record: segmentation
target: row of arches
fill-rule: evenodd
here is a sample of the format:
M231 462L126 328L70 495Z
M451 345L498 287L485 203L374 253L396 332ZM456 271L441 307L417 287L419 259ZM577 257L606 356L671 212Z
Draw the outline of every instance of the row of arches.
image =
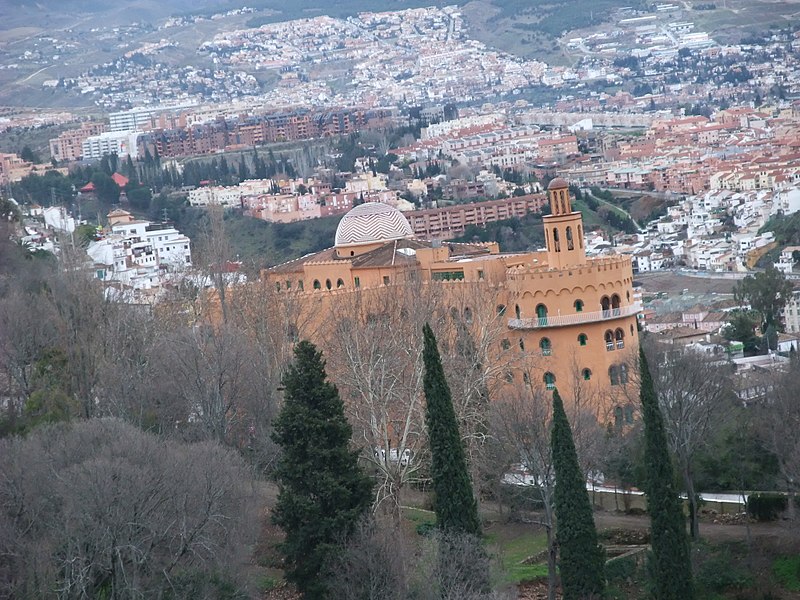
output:
M624 348L624 340L625 334L622 328L618 328L614 331L608 330L604 333L604 339L607 351L612 351L622 349ZM631 331L633 331L633 327L631 324Z
M600 303L600 307L603 317L618 316L621 310L621 297L617 293L610 296L602 296ZM536 318L546 324L548 313L548 309L545 303L538 303L535 308ZM585 302L581 299L576 299L573 304L576 313L584 312ZM515 304L515 316L518 320L522 318L522 310L519 304ZM498 315L503 316L506 310L505 305L499 305L497 308ZM630 300L630 292L625 293L629 302Z
M622 328L618 328L614 331L608 329L604 334L604 339L607 351L611 351L625 348L625 334ZM551 340L547 337L542 337L539 341L538 347L544 357L552 355L553 347ZM578 346L588 346L588 335L584 333L580 333L577 337ZM501 349L507 352L511 347L511 342L505 337L501 342ZM519 338L518 343L520 351L525 351L525 343L523 338ZM632 324L630 328L632 336L634 333L634 329Z

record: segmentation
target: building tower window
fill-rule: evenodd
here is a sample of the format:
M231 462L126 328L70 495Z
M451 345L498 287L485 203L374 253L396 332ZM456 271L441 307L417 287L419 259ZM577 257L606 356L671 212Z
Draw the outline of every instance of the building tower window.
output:
M625 424L634 424L634 407L631 405L627 405L624 409Z
M357 275L355 278L354 276L354 285L356 288L360 288L360 279Z
M611 302L612 314L617 317L620 313L620 299L619 295L615 294L611 297Z
M527 372L523 372L523 382L526 384L530 384L530 378L528 373Z
M580 346L586 346L588 341L588 338L586 334L582 333L578 335L578 341Z
M580 248L583 248L583 239L582 226L578 224L578 236L579 244Z
M320 281L315 279L313 282L313 289L317 290L321 289L321 286Z
M539 345L542 355L546 356L550 356L552 353L552 346L551 342L548 338L544 337L540 341Z
M551 390L555 389L555 376L550 372L546 372L543 377L544 382L547 390Z
M606 296L601 297L601 305L602 315L604 319L610 316L610 299Z
M330 290L332 288L332 284L330 279L326 279L326 289Z
M618 367L616 365L612 365L609 369L609 374L610 384L613 386L619 385L620 382L619 371Z
M568 250L574 250L574 242L573 238L572 229L569 225L566 229L566 233L567 247Z
M515 305L515 313L516 319L521 319L521 310L519 304Z
M304 284L303 280L298 280L298 289L301 291L305 290L304 289Z
M615 332L615 336L616 348L620 349L624 348L624 333L622 329L618 328Z
M501 347L503 351L505 351L509 350L511 345L509 340L508 339L504 339L502 340L501 341Z
M584 302L579 299L574 302L575 311L578 312L582 312L584 307Z
M390 283L390 277L388 276L383 276L383 285L389 285Z
M617 406L614 410L615 422L615 428L621 428L623 424L623 410L621 406Z
M553 227L554 252L560 252L560 243L558 229Z
M620 379L620 383L623 384L627 384L628 382L628 366L625 364L621 364L619 367Z
M582 376L584 380L589 381L591 378L591 370L587 368L586 368L582 370Z
M519 346L520 350L524 352L525 350L525 346L524 341L521 337L519 340Z
M538 326L543 326L547 325L547 309L545 305L539 304L536 308L536 314L538 321Z
M605 342L607 351L611 351L614 350L614 340L613 333L609 330L605 332L604 337Z
M506 311L506 306L502 304L501 304L496 307L496 311L498 316L502 317L505 315Z
M280 292L281 288L280 282L276 282L276 291Z
M341 288L345 286L343 279L339 278L338 280L337 278L337 288Z
M463 313L464 317L464 321L469 324L470 323L472 323L473 319L472 313L470 308L469 307L465 307Z

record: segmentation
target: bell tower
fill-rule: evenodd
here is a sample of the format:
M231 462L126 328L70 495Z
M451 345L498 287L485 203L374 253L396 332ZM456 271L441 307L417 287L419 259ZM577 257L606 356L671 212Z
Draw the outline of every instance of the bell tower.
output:
M543 217L548 258L548 264L550 268L561 269L586 264L582 219L581 212L572 212L569 194L569 184L563 178L557 178L552 180L548 186L551 214Z

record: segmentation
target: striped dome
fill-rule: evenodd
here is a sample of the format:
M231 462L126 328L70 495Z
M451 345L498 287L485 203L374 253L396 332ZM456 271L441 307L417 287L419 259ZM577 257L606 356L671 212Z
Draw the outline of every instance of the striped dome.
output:
M386 204L378 202L366 202L351 209L341 220L337 228L335 239L335 246L357 245L383 241L409 238L413 237L413 232L409 223L400 211Z

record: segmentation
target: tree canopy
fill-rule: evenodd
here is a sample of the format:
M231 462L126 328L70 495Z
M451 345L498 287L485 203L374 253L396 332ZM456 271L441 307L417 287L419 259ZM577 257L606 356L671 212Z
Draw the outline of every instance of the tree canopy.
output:
M344 415L344 407L336 387L328 381L321 353L309 341L300 341L295 348L294 359L284 379L285 403L274 425L273 439L284 450L274 473L280 487L277 504L272 515L273 522L284 530L286 537L279 547L284 556L286 578L297 585L307 598L325 598L328 592L323 572L337 551L337 545L346 540L370 506L372 482L358 467L358 452L349 448L353 430Z
M781 330L782 311L792 294L793 287L782 272L770 265L764 271L749 275L743 279L734 286L734 295L737 301L749 304L751 308L761 314L761 327L763 332L771 325Z

